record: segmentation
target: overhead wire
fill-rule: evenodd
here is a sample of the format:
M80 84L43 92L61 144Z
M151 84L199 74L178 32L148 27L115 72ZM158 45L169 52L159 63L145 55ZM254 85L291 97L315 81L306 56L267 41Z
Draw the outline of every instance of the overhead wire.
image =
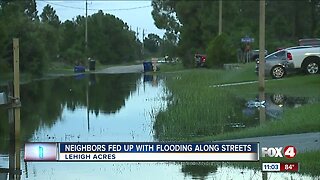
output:
M94 11L102 10L103 11L124 11L140 9L150 7L152 7L152 5L147 5L145 6L141 6L126 8L109 9L101 9L87 8L87 10ZM57 3L49 2L44 0L40 0L36 2L41 2L46 3L50 5L53 5L62 7L66 8L82 10L86 10L86 8L78 7L71 6ZM146 30L145 28L144 30Z
M89 8L86 10L96 11L100 10L107 11L122 11L131 10L140 9L144 8L151 7L151 5L145 5L147 6L142 6L127 8L110 9L99 9ZM85 10L85 8L79 7L70 6L56 3L46 1L42 0L38 2L44 2L51 5L61 6L62 7L74 9Z

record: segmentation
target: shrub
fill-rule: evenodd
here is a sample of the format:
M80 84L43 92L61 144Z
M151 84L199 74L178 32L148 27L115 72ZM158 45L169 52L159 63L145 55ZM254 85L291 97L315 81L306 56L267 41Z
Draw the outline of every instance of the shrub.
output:
M206 63L207 67L222 67L224 63L226 63L235 62L236 58L235 50L232 45L229 41L227 36L224 34L222 34L212 39L209 44L206 51L207 55Z

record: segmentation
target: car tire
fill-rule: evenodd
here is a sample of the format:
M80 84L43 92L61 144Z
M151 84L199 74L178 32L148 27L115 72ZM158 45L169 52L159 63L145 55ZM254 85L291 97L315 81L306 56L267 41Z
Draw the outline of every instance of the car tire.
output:
M285 74L285 70L284 67L280 66L276 66L271 69L271 74L272 78L277 79L283 78Z
M286 97L282 94L274 94L271 96L271 100L274 104L279 105L284 104L285 98Z
M315 74L319 73L320 69L319 61L314 60L310 60L312 61L307 62L304 68L305 72L308 74Z

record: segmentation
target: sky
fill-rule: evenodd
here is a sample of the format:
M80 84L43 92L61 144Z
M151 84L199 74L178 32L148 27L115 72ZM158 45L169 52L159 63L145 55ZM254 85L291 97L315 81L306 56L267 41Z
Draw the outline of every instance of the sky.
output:
M105 13L112 14L121 19L125 22L136 32L138 27L139 39L142 39L142 33L144 29L145 35L151 33L158 34L161 38L165 31L159 29L154 25L154 21L151 14L152 8L151 4L151 0L129 1L107 1L109 0L101 1L88 1L88 15L96 13L101 9ZM85 0L79 1L75 1L67 0L63 1L41 0L37 0L37 8L39 16L42 13L43 7L48 4L53 7L59 17L60 21L63 22L66 20L72 20L72 18L76 18L77 15L85 16Z

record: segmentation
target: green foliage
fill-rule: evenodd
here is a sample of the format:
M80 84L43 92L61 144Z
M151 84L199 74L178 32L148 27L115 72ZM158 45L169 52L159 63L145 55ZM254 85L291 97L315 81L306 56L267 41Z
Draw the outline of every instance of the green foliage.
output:
M320 127L320 116L318 112L320 105L317 100L312 104L304 105L300 107L292 109L285 109L284 113L280 120L274 121L268 121L264 124L260 125L258 119L251 118L243 114L246 101L255 97L258 93L258 82L252 84L222 87L214 87L214 85L227 84L237 82L257 81L257 77L252 71L255 63L240 65L240 68L232 71L205 69L195 69L175 72L166 75L166 84L170 92L169 103L167 108L161 111L157 116L154 126L156 138L161 141L174 141L178 140L185 141L208 141L226 139L234 139L239 138L286 134L310 132L317 132ZM302 93L306 97L320 97L319 86L320 88L319 76L295 76L279 81L270 81L266 82L266 94L271 93L282 93L289 96L300 97ZM238 128L229 128L228 123L240 122L246 125L246 129Z
M234 47L233 49L232 45L233 44L228 41L228 37L224 34L222 34L211 40L206 51L207 57L206 64L208 67L212 67L216 66L220 67L225 63L235 62L236 59Z
M29 72L36 76L39 76L43 74L43 70L44 70L46 66L45 64L48 59L45 50L45 48L40 39L37 38L37 34L35 31L34 33L30 32L27 34L25 34L25 36L20 38L20 50L21 48L20 57L20 67L23 73L24 72Z
M49 5L46 5L43 9L43 11L40 16L41 18L41 22L50 24L51 25L57 28L59 27L60 23L59 17L56 15L56 11Z
M194 52L203 53L208 48L208 44L212 38L218 35L219 11L219 1L186 1L164 0L152 0L153 9L152 13L155 23L158 28L165 29L168 33L179 34L178 52L185 66L190 66L194 65L192 57ZM273 52L276 48L297 45L298 39L303 38L318 38L320 30L320 0L303 0L295 2L289 0L277 1L271 0L266 2L266 48L269 52ZM222 31L227 35L229 40L234 46L238 46L234 51L239 47L241 38L247 35L254 38L255 42L251 45L253 49L257 49L259 44L259 1L223 1Z
M45 49L45 53L48 58L47 60L51 63L57 60L57 58L59 50L60 32L59 33L60 22L59 18L56 14L56 12L50 5L46 5L43 9L43 11L40 16L41 18L41 23L39 27L40 29L39 33L40 35L40 39L44 41L41 43Z
M144 40L144 47L147 52L151 54L155 54L159 52L160 45L161 41L160 37L158 35L154 34L150 33L152 34L148 34L148 35Z
M36 0L27 0L25 1L0 1L0 45L0 66L1 72L10 72L12 67L12 38L19 38L20 42L20 61L21 71L31 73L34 75L41 75L52 63L57 62L68 64L72 64L79 62L86 66L87 58L90 57L104 64L113 64L133 61L141 58L141 44L137 39L134 32L129 29L128 25L118 18L109 14L104 14L101 10L87 18L88 26L88 43L85 42L85 28L86 20L84 16L79 16L71 21L69 20L61 23L54 9L49 5L45 6L39 17L36 8Z

